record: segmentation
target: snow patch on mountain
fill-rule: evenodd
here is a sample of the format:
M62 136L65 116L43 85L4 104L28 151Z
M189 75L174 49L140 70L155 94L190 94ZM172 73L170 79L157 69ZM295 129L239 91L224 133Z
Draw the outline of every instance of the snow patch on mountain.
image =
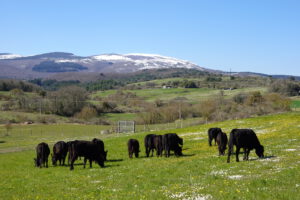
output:
M12 59L16 58L23 57L23 56L16 54L0 54L0 59Z
M91 58L96 60L105 61L131 61L133 60L125 56L116 54L101 54L103 55L92 56Z
M145 69L169 68L196 68L200 69L202 68L195 64L188 61L178 59L154 54L129 53L131 54L123 54L125 55L117 54L106 54L98 55L90 57L92 59L100 61L108 61L114 63L125 63L129 62L133 65L138 66L140 70Z

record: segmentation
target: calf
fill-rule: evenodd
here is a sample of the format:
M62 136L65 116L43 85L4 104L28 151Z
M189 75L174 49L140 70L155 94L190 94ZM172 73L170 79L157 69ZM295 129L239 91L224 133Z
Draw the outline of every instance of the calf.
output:
M84 157L84 167L85 169L86 161L89 160L90 166L91 168L92 166L92 161L96 161L99 165L100 167L104 167L104 156L101 152L101 145L98 143L97 143L90 141L80 141L77 140L70 142L69 152L71 161L70 167L70 171L74 169L73 165L76 159L80 156Z
M176 133L168 133L162 136L162 141L163 147L165 151L165 156L168 157L170 156L170 151L172 150L176 156L181 156L182 154L182 147L178 145L183 145L183 139L179 137Z
M108 160L107 159L107 155L108 151L105 151L104 148L104 142L102 140L95 138L91 141L100 145L100 154L104 155L104 161Z
M227 161L229 164L230 160L230 156L233 150L233 147L235 144L236 148L236 161L239 162L239 154L240 148L244 148L244 156L243 160L248 160L249 156L250 150L255 149L256 151L257 156L260 158L264 157L264 148L260 143L254 131L250 129L233 129L230 134L229 142L228 144L229 148Z
M155 134L149 134L145 136L144 141L145 148L146 152L146 156L149 157L150 152L152 151L152 155L153 157L153 153L155 148L154 142Z
M49 147L47 143L41 142L43 143L38 144L36 148L36 152L37 156L34 160L35 166L38 167L42 168L43 165L44 167L48 168L48 157L50 153L50 151Z
M139 144L138 140L134 139L129 139L127 143L128 149L129 158L132 158L133 153L134 153L136 158L138 158L140 150L139 149Z
M154 141L154 146L156 151L156 155L158 156L162 156L163 151L162 136L163 135L155 135L154 139L153 143Z
M209 128L208 133L208 140L209 146L212 146L212 140L215 140L215 146L216 144L216 140L218 133L222 132L221 128Z
M68 150L68 148L67 143L63 142L64 141L60 141L55 144L54 143L53 150L53 154L51 154L52 158L52 163L55 167L58 159L59 162L59 165L65 165L65 160Z
M216 139L217 145L218 143L219 156L224 155L225 155L225 152L228 141L226 133L220 132L219 132Z

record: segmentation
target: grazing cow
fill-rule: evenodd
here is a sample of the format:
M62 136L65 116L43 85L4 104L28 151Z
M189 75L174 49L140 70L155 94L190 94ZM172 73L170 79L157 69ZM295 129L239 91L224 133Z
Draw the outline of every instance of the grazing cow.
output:
M133 153L134 153L136 158L138 158L140 150L139 149L139 144L138 140L134 139L129 139L127 143L128 149L129 158L132 158Z
M183 139L179 137L176 133L168 133L164 135L163 134L162 139L163 147L165 151L165 156L168 157L170 156L170 151L172 150L176 156L181 156L182 154L182 147L178 145L183 145Z
M248 160L250 150L255 149L256 151L257 156L260 158L264 157L264 148L260 143L255 133L252 129L233 129L230 134L230 136L228 146L229 146L228 157L227 161L229 164L230 160L230 156L232 152L234 144L236 147L236 161L239 162L239 154L240 148L244 148L244 156L243 160Z
M153 157L153 153L155 148L154 142L155 134L149 134L145 136L144 141L145 148L146 152L146 156L149 157L150 151L152 151L152 155Z
M156 135L155 134L154 139L153 143L154 141L154 146L156 151L156 155L158 156L162 156L163 150L163 146L162 142L163 138L162 140L162 135Z
M51 154L52 158L52 163L55 167L58 159L59 162L59 165L65 165L65 160L68 150L68 148L67 143L63 142L64 141L60 141L55 144L54 143L53 150L53 154Z
M36 148L36 151L37 157L35 158L34 159L35 166L38 167L42 168L43 165L44 167L48 168L48 157L50 153L50 151L49 147L47 143L41 142L43 143L38 144Z
M104 167L104 155L100 153L101 151L101 145L98 143L97 143L90 141L80 141L77 140L70 142L69 152L71 161L70 170L72 170L74 169L73 165L76 159L80 156L84 157L84 167L85 169L86 161L89 160L90 166L91 168L92 166L92 161L96 161L99 165L100 167Z
M102 147L99 148L101 148L100 152L103 156L104 154L104 161L108 160L107 159L107 155L108 151L103 150L105 149L104 146L104 142L102 140L95 138L92 140L92 142L97 143Z
M224 155L225 155L225 152L228 141L226 133L220 132L219 132L216 139L217 145L218 143L219 156Z
M208 140L209 146L212 146L212 140L215 140L215 146L216 144L216 140L218 133L222 132L221 128L209 128L208 133Z

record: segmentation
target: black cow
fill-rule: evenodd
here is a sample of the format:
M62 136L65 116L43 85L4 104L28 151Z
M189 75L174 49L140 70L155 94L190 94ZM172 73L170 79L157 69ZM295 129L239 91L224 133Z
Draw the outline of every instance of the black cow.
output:
M102 140L95 138L92 140L92 142L97 143L102 147L99 148L101 148L100 152L103 156L104 154L104 161L108 160L107 159L107 155L108 151L103 150L105 149L104 146L104 142Z
M43 143L38 144L36 148L36 151L37 157L35 158L34 159L35 166L38 167L42 168L43 165L44 167L48 168L48 159L50 152L50 151L49 147L47 143L41 142Z
M182 154L182 147L178 145L183 145L183 139L179 137L176 133L167 133L162 136L162 139L163 147L165 151L165 156L168 157L170 156L170 151L172 150L176 156L181 156Z
M154 142L155 134L149 134L145 136L144 141L145 148L146 152L146 156L149 157L150 152L152 151L152 155L153 157L153 153L155 148Z
M67 142L66 144L64 141L60 141L55 144L54 143L53 150L53 154L51 154L52 158L52 163L55 167L57 162L58 161L59 161L59 165L65 165L65 160L68 150Z
M163 145L162 140L163 142L162 135L156 135L155 134L154 139L153 143L154 141L154 146L156 151L156 155L158 156L162 156L163 150Z
M97 143L90 141L80 141L76 140L69 143L69 152L71 161L70 170L72 170L74 169L73 165L76 159L80 156L84 157L84 167L85 169L86 161L89 160L90 166L91 168L92 166L92 161L96 161L99 165L100 167L104 167L104 155L100 153L101 151L101 145L98 143Z
M209 128L208 133L208 140L209 146L212 146L212 140L215 140L215 146L216 144L216 140L218 133L222 132L221 128Z
M129 139L127 143L128 149L129 158L132 158L133 153L134 153L136 158L138 158L140 150L139 148L139 144L138 140L134 139Z
M227 147L228 139L226 133L220 132L219 132L217 136L216 141L218 145L219 155L225 155L226 145Z
M236 161L239 162L239 154L240 148L244 148L244 160L248 160L250 150L255 149L256 151L257 156L260 158L264 157L264 148L260 143L255 133L252 129L233 129L230 134L229 142L228 144L229 148L227 161L229 164L230 160L230 156L233 150L233 148L234 144L236 147Z

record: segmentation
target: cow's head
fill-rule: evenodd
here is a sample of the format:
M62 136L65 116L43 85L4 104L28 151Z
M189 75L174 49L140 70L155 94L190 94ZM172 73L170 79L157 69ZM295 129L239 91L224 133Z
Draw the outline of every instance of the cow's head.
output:
M34 163L35 167L39 167L40 165L39 160L35 158L34 159Z
M138 151L135 151L135 157L138 158L139 156L139 154L140 150L136 150Z
M227 148L226 145L226 143L222 145L220 150L221 152L220 151L221 155L225 155L225 152Z
M178 143L181 145L183 145L183 139L179 137L177 138L179 138Z
M264 156L264 147L261 145L259 145L256 149L256 153L259 158L263 158Z
M182 149L179 145L174 151L175 155L178 156L182 156L183 154L182 153Z
M55 155L51 154L52 159L52 163L55 167L56 166L57 160Z

